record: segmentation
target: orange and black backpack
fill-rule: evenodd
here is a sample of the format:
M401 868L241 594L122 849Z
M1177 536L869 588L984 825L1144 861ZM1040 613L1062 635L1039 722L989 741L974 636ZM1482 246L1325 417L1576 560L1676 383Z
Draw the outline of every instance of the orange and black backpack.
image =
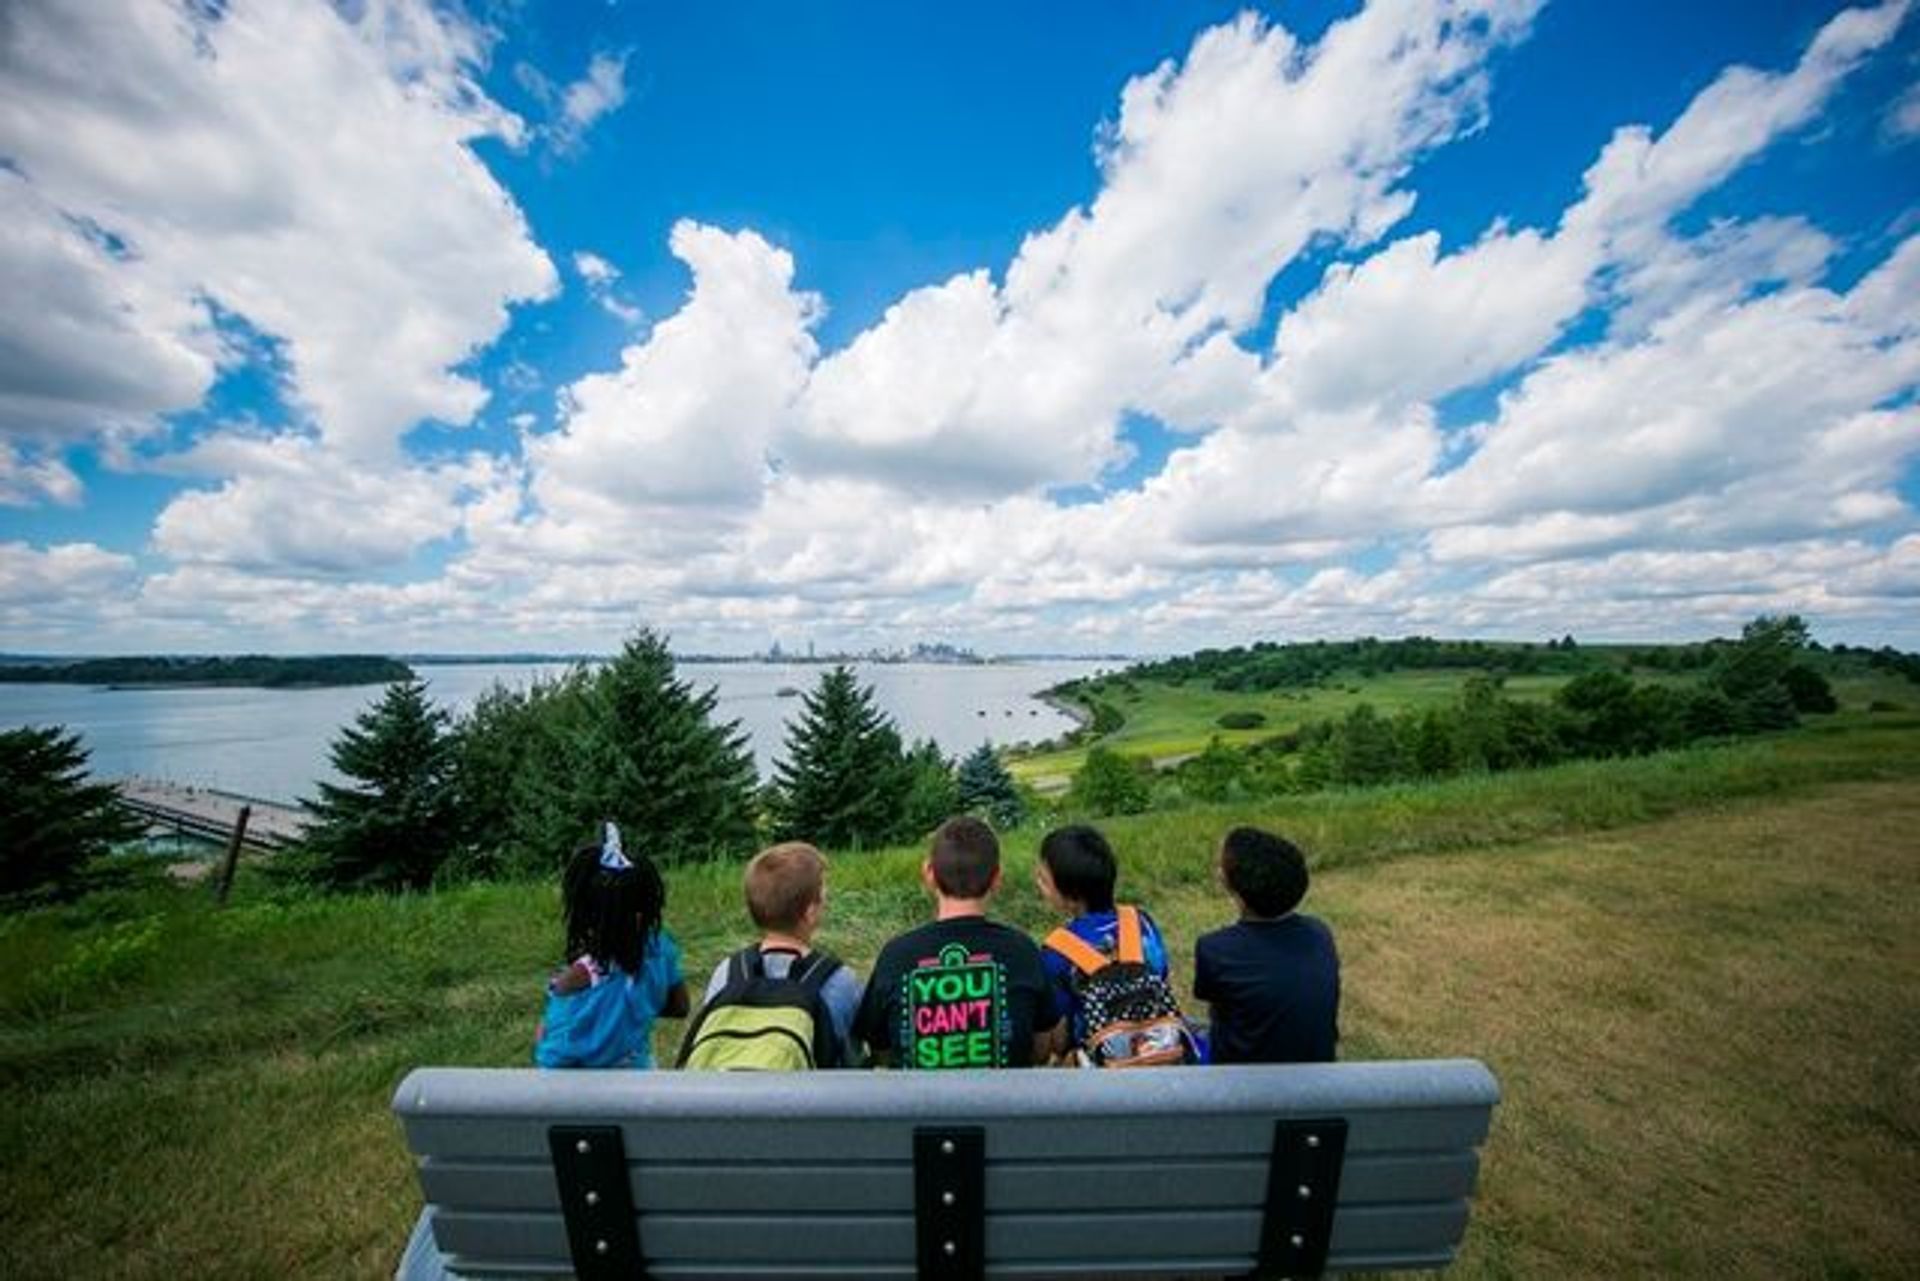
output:
M1198 1063L1198 1046L1168 981L1146 964L1141 921L1137 907L1117 907L1116 949L1111 957L1063 926L1054 930L1043 943L1073 966L1072 985L1086 1031L1079 1050L1091 1066L1120 1068Z

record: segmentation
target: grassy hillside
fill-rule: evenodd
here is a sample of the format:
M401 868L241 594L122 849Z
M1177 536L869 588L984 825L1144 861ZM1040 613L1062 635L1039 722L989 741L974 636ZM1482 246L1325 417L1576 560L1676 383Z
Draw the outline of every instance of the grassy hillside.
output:
M1356 1058L1465 1054L1486 1058L1505 1087L1463 1276L1776 1273L1795 1277L1920 1275L1920 1239L1904 1201L1920 1175L1920 864L1920 719L1881 715L1740 746L1411 787L1334 793L1112 821L1128 894L1152 905L1183 961L1196 935L1227 916L1210 878L1211 843L1232 822L1265 821L1301 839L1318 869L1311 905L1335 924L1347 962L1344 1054ZM0 1144L9 1155L0 1204L0 1276L376 1276L388 1271L419 1204L406 1153L385 1107L395 1082L413 1065L525 1063L544 969L557 958L557 897L549 885L480 886L413 899L278 900L246 882L223 913L195 892L155 885L0 922ZM914 849L836 859L827 945L864 967L887 935L921 917ZM735 867L674 872L669 917L698 975L744 936ZM1031 929L1046 923L1029 875L1037 831L1012 838L1004 915Z
M1096 739L1101 745L1165 765L1203 750L1214 736L1230 746L1242 746L1297 729L1310 722L1336 720L1365 702L1384 715L1445 705L1453 701L1468 670L1454 669L1402 671L1367 677L1342 671L1320 686L1296 689L1224 691L1201 679L1182 682L1117 674L1081 683L1060 701L1090 716L1096 704L1105 703L1125 718L1119 728ZM1833 690L1844 711L1863 713L1875 701L1910 707L1920 702L1920 689L1894 674L1867 671L1855 664L1833 676ZM1018 753L1009 761L1013 774L1047 794L1064 788L1096 740L1088 739L1069 747ZM1572 677L1564 673L1506 676L1504 690L1517 699L1545 699ZM1699 676L1635 670L1632 678L1639 682L1691 687ZM1265 722L1254 729L1223 729L1219 718L1230 713L1257 713ZM1625 653L1596 646L1594 652L1612 660L1624 660Z

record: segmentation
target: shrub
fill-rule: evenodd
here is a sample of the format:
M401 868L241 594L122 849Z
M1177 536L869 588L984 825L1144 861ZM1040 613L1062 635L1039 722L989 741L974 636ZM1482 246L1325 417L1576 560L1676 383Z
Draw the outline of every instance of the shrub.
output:
M1146 763L1133 760L1110 749L1096 746L1089 753L1081 768L1073 778L1068 795L1069 805L1077 811L1094 817L1145 812L1151 801L1151 772Z
M1252 710L1235 710L1224 713L1217 718L1216 723L1221 728L1231 730L1250 730L1264 727L1267 719L1264 713Z

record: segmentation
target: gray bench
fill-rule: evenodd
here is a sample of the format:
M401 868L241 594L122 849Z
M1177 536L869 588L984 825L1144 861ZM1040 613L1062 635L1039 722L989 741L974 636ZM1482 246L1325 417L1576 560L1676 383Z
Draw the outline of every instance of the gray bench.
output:
M748 1074L419 1069L403 1080L392 1103L417 1162L426 1204L397 1274L408 1281L445 1277L868 1278L1047 1278L1100 1276L1303 1275L1446 1266L1461 1240L1498 1085L1480 1062L1448 1060L1299 1066L1019 1072Z

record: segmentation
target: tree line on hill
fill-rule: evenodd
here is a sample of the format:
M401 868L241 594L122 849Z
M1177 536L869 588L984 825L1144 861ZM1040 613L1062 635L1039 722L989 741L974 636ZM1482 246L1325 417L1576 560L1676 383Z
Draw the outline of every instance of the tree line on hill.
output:
M281 688L385 684L413 678L413 670L404 663L378 655L341 655L286 657L253 655L233 657L156 656L87 659L65 664L39 663L0 664L0 683L63 683L97 685L197 685Z
M1394 671L1468 669L1519 674L1568 674L1588 669L1598 661L1579 648L1571 635L1542 645L1472 641L1448 641L1419 636L1387 641L1371 637L1350 641L1318 641L1289 644L1262 641L1243 647L1198 650L1194 654L1131 667L1127 674L1140 679L1158 679L1175 685L1204 680L1220 691L1239 692L1312 687L1324 683L1337 673L1346 672L1368 679Z

